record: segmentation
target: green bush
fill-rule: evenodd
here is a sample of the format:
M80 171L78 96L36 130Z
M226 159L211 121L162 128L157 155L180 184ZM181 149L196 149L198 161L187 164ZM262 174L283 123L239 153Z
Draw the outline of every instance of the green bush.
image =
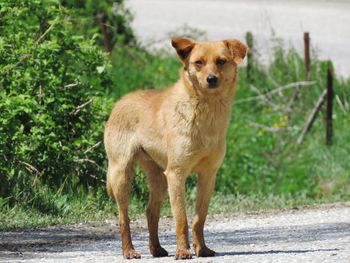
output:
M71 23L70 12L56 0L46 1L35 0L15 1L9 0L0 2L0 168L0 197L6 198L9 204L22 201L34 206L44 206L43 196L59 191L74 192L78 186L99 185L101 177L105 177L104 166L104 150L101 142L103 126L109 107L107 102L101 95L110 84L110 78L107 73L109 65L105 55L95 43L94 39L88 40L75 34L75 30ZM39 210L48 212L56 210L48 203L45 208L38 207Z
M121 45L134 43L135 41L134 35L130 23L133 19L131 12L124 6L124 0L86 0L82 1L72 0L60 0L62 5L69 8L73 11L72 17L76 32L83 35L87 38L90 38L96 34L99 45L102 45L103 41L103 37L101 33L99 20L98 16L99 12L103 12L106 21L105 22L112 47L117 43Z
M0 2L0 229L28 226L28 220L36 215L39 219L29 224L40 225L72 221L93 220L109 217L116 205L105 195L104 182L106 162L102 141L104 123L110 112L113 103L123 95L136 89L163 88L177 81L181 63L173 56L161 52L153 54L135 45L116 45L109 58L100 50L101 39L95 17L97 11L102 10L108 15L119 6L112 7L112 1L85 1L33 0L15 1L5 0ZM289 89L271 97L269 101L248 99L277 88L304 79L304 67L302 58L294 49L284 50L281 42L277 42L273 60L269 67L261 66L255 51L249 80L244 67L240 69L238 87L227 137L227 154L217 177L216 192L231 212L233 196L235 205L245 200L252 203L247 206L257 207L262 199L280 201L277 206L272 202L271 207L280 207L285 205L310 203L317 200L327 201L348 200L350 195L350 162L350 135L348 131L350 95L350 82L335 77L334 127L335 133L333 146L324 146L324 125L321 111L314 125L299 147L295 142L317 99L325 87L325 76L329 62L313 59L311 76L312 86ZM130 211L137 215L147 202L149 192L145 177L140 169L136 168L136 177L133 184ZM126 28L113 34L113 43L133 43L133 37ZM191 201L195 196L195 177L189 177L186 185L187 196ZM128 11L122 21L127 29L130 18ZM293 97L295 99L289 111L286 106Z
M111 58L112 64L112 79L115 84L110 90L112 95L115 99L119 99L123 95L129 92L139 89L162 89L176 82L179 76L179 71L181 64L176 58L160 52L155 54L152 54L141 47L119 46L113 49Z
M324 105L315 122L312 129L306 136L302 144L297 146L296 141L304 126L316 102L326 87L327 69L333 65L328 61L321 61L313 54L310 82L315 83L309 86L296 86L279 93L272 95L266 100L257 97L270 91L294 83L298 83L304 80L304 63L302 58L295 49L284 50L282 42L276 41L272 62L267 68L259 65L258 57L254 62L250 81L246 77L245 68L241 68L240 79L232 113L232 122L229 128L227 140L228 144L225 161L219 172L217 184L217 191L228 193L241 194L246 196L258 194L262 196L276 195L306 196L313 199L338 195L343 197L350 196L349 188L340 186L350 182L350 173L344 171L349 171L350 165L345 162L345 156L350 154L349 146L350 136L347 130L345 123L350 121L349 107L341 105L349 105L350 91L349 81L344 81L339 78L335 77L334 82L335 95L333 120L334 124L334 144L328 148L325 144ZM258 55L253 53L253 58Z

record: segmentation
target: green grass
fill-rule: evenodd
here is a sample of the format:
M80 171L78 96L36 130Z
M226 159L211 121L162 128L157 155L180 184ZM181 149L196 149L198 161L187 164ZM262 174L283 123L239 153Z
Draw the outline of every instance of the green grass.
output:
M0 231L5 231L61 225L67 224L109 220L113 220L117 221L115 204L112 200L104 198L100 207L96 206L95 197L87 195L91 200L86 200L75 198L69 201L71 208L66 213L58 215L47 213L42 213L38 210L25 207L19 204L12 207L1 207L0 212ZM344 201L343 197L335 195L319 199L312 199L305 196L301 196L295 197L286 195L282 196L271 195L267 196L258 196L230 195L219 193L215 193L212 198L209 210L209 215L220 214L231 215L243 213L254 213L269 212L281 209L290 209L301 208L305 206ZM140 202L136 199L131 199L129 206L129 214L131 219L145 218L145 205ZM194 196L187 195L186 203L187 213L189 217L194 216L195 200ZM161 216L171 216L170 200L166 199L162 207Z
M228 143L226 157L217 177L216 192L211 205L211 213L231 213L260 211L331 202L350 200L350 134L349 130L350 116L350 80L335 79L334 122L334 136L333 145L325 146L324 108L320 113L313 127L301 145L296 145L296 140L314 105L325 87L326 79L326 70L329 63L313 59L311 79L315 84L309 87L300 87L298 92L293 88L272 96L269 102L263 100L245 101L243 100L291 83L303 80L304 76L303 60L295 50L283 50L280 45L276 45L274 59L270 67L266 68L260 66L256 55L251 79L247 80L244 66L240 71L238 89L227 138ZM50 186L40 186L35 197L30 200L9 204L6 197L0 197L0 230L44 226L55 224L102 220L114 217L116 210L114 203L106 195L103 183L87 188L80 188L65 192ZM113 83L106 91L106 103L112 107L112 103L126 93L139 88L162 88L174 83L178 78L180 64L176 58L165 53L151 54L140 48L121 47L113 51L111 72ZM143 215L148 196L148 189L145 177L140 170L136 169L137 175L134 182L130 206L130 212L132 219ZM193 214L196 177L190 177L187 182L188 211ZM162 215L170 215L170 208L168 200L162 211ZM294 96L295 101L289 111L286 106Z
M135 47L117 47L112 54L112 72L113 86L109 88L109 95L116 99L129 92L139 89L151 89L155 88L160 89L168 86L177 81L181 64L174 56L170 56L166 53L160 51L154 55L141 48Z

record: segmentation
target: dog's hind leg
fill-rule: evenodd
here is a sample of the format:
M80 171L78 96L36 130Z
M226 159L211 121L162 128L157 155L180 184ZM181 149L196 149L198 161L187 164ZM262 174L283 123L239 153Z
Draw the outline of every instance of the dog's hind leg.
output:
M140 254L137 252L135 250L132 243L130 231L130 226L128 214L128 203L129 195L131 188L132 178L134 174L132 165L134 164L130 160L126 161L120 160L113 160L109 159L108 167L107 182L107 189L110 195L114 198L118 205L119 211L119 224L120 232L122 243L122 249L124 258L129 259L140 258Z
M160 212L161 206L165 197L167 193L167 181L162 169L151 159L144 159L139 162L142 169L147 175L148 180L150 188L150 196L146 212L149 232L149 245L150 253L155 257L163 257L168 256L168 252L160 245L158 234L158 225L160 216Z

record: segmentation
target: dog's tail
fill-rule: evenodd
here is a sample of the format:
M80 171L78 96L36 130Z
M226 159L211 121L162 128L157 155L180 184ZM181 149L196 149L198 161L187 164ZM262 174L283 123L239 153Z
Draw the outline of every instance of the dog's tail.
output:
M113 197L112 189L109 183L107 182L109 181L106 182L107 192L110 197Z

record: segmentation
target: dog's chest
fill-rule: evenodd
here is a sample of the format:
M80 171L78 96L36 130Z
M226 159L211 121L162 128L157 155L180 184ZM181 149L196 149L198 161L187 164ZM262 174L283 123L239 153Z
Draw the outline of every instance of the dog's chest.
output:
M220 101L210 102L186 101L177 104L175 110L175 120L176 118L175 127L179 133L189 138L193 147L199 147L208 149L213 148L217 148L222 142L225 139L228 123L230 116L229 112L225 104Z

